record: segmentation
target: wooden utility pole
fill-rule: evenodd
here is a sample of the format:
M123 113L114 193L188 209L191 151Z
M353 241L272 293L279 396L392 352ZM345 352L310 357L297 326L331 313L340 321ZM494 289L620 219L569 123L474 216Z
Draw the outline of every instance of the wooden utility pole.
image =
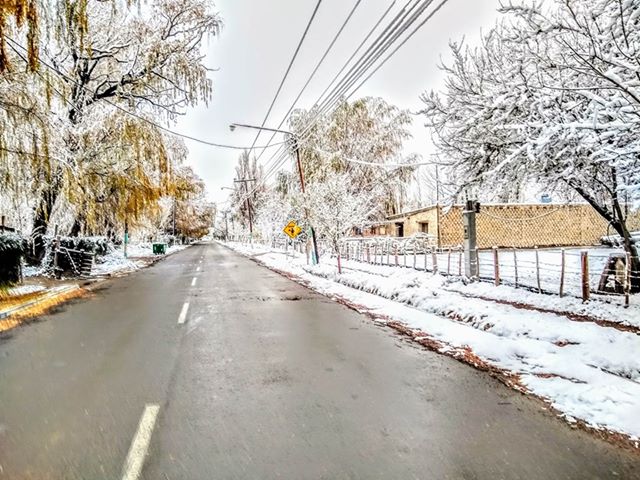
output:
M305 195L305 187L304 174L301 160L300 155L300 149L299 142L297 136L294 136L296 159L300 182L302 194ZM319 263L319 255L315 230L312 225L310 227L313 247L313 251L316 263ZM309 218L308 212L305 207L305 215Z

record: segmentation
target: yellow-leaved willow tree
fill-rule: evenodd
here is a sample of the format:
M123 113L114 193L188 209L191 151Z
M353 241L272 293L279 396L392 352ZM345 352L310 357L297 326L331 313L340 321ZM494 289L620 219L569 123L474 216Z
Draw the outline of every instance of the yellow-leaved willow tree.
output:
M161 197L176 196L175 172L186 155L184 145L162 131L157 125L171 123L188 108L211 99L212 86L201 48L203 40L220 32L221 20L207 0L157 0L131 8L130 2L86 0L62 0L54 8L32 7L37 10L48 14L35 23L36 56L28 40L30 29L20 37L19 23L0 31L0 38L9 67L0 73L0 91L15 91L0 100L0 121L14 127L13 135L0 134L0 184L22 184L31 193L32 231L39 235L48 232L52 213L64 207L73 218L67 233L106 232L157 208ZM44 117L36 129L33 119L22 122L16 118L16 111L29 119L33 111ZM17 110L4 108L2 101L16 98L21 105ZM1 26L7 26L12 13L3 8ZM27 164L29 172L18 172L13 166Z

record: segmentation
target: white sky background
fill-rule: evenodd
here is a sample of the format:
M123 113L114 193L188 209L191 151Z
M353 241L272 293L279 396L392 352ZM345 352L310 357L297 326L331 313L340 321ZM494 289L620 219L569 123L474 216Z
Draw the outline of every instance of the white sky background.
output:
M254 130L238 129L232 133L228 125L233 122L260 125L313 10L317 0L216 0L216 7L223 19L224 26L220 36L212 39L207 46L207 66L218 70L211 74L214 86L214 97L208 106L202 105L180 118L175 129L182 133L214 142L244 146L250 146L256 134ZM441 87L443 78L438 68L442 58L448 60L448 44L450 39L459 40L465 37L468 44L477 44L481 30L487 30L496 22L500 0L451 0L380 70L352 97L379 96L397 106L415 111L421 108L420 94L429 89ZM356 0L323 0L315 20L265 127L277 127L354 4ZM296 106L304 108L310 107L389 5L389 0L363 0L340 38ZM210 199L222 205L231 192L220 187L233 186L234 170L240 151L210 147L186 140L189 151L188 162L205 181ZM414 138L405 144L405 153L418 153L426 157L431 151L427 131L422 125L421 117L415 116L412 130ZM262 133L256 145L264 145L271 134ZM398 0L394 13L407 1ZM261 158L261 164L271 156L266 154ZM385 22L394 17L390 13Z

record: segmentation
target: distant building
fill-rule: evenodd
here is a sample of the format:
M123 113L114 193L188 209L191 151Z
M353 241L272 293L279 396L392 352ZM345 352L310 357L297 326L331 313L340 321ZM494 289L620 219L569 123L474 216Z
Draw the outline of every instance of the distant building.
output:
M531 248L536 247L585 246L599 244L601 237L612 233L606 221L588 204L483 204L477 218L478 248L505 247ZM436 235L439 248L462 245L463 241L462 205L444 206L432 205L420 209L387 217L385 221L372 224L362 232L366 236L385 236L402 237L422 233ZM636 211L631 214L628 224L630 230L640 229L640 212Z

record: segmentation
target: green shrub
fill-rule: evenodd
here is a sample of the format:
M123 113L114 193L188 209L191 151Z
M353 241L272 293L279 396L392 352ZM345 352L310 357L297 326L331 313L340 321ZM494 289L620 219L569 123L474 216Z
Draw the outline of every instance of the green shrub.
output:
M25 243L22 238L14 234L2 234L0 237L0 287L6 287L18 283L21 279L21 263L24 252L24 247Z

